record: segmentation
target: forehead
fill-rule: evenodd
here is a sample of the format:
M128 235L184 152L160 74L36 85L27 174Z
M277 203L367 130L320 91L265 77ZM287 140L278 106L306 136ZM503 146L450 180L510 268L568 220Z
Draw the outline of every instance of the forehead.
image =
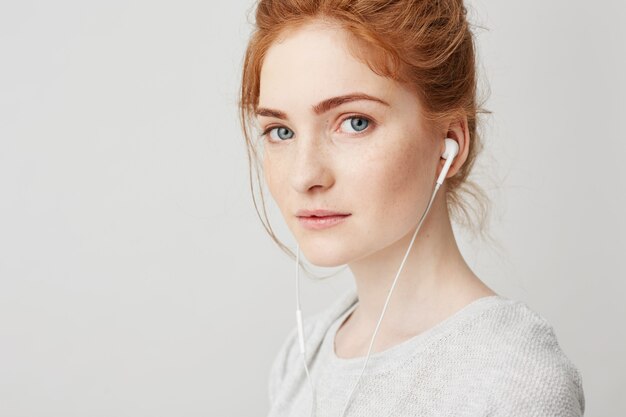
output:
M396 88L394 81L373 72L368 65L355 58L349 50L350 37L348 32L336 26L320 23L310 23L287 34L273 44L268 50L262 66L260 78L260 105L288 109L302 105L308 106L328 97L359 91L391 100Z

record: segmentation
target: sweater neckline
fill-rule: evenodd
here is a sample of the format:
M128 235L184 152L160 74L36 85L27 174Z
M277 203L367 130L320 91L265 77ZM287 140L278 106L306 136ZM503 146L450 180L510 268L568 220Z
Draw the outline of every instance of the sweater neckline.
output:
M371 353L364 374L374 374L383 372L400 365L413 356L421 349L425 349L430 341L452 331L471 318L476 316L476 314L504 301L508 301L507 297L497 294L495 295L481 297L467 304L448 317L426 330L408 339L385 350ZM355 374L360 374L365 363L366 355L354 358L339 358L335 351L335 339L338 329L359 304L355 294L350 300L345 310L330 326L324 338L321 349L325 357L330 371L340 371Z

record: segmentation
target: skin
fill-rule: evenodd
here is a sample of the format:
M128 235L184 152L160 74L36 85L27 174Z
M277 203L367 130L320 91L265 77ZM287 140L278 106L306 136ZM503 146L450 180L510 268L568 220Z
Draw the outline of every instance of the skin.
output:
M436 180L443 166L444 139L449 136L459 142L459 154L446 175L451 178L467 159L469 138L466 119L454 120L435 126L426 122L422 115L422 106L417 96L395 81L378 75L347 51L349 42L354 42L346 31L327 22L315 21L285 34L270 47L262 66L259 108L277 110L285 114L286 120L264 110L257 116L260 131L270 130L263 138L263 166L266 183L289 228L299 243L301 252L314 265L329 267L347 264L355 279L359 305L340 327L335 338L335 354L342 358L366 357L370 341L390 289L420 218L428 203ZM464 260L456 243L445 201L445 180L418 233L393 293L372 349L373 353L383 351L432 327L476 299L496 294L475 275ZM319 208L351 213L342 223L323 230L310 230L303 227L296 216L296 210ZM382 99L387 105L368 100L349 101L317 115L311 108L326 99L356 92Z

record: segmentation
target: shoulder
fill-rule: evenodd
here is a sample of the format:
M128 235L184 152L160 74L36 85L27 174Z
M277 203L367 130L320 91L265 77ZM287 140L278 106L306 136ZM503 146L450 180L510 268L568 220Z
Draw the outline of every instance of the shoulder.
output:
M329 326L349 308L356 300L356 292L352 289L342 293L327 307L309 317L303 317L303 327L306 353L307 351L307 357L320 345ZM296 366L303 367L302 363L297 325L295 322L295 310L294 313L294 325L285 337L274 358L270 367L268 382L268 393L271 405L274 401L274 399L280 387L291 372L292 373Z
M502 302L494 308L485 311L480 319L473 323L474 329L482 341L476 345L490 356L490 369L493 385L492 405L495 416L540 416L583 416L585 405L581 373L562 350L552 325L541 315L532 309L524 302L503 298Z

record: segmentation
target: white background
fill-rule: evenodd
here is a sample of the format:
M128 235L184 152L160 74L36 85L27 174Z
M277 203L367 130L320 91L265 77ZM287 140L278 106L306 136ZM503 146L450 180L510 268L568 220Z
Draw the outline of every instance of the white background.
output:
M243 53L254 14L247 14L252 2L164 1L3 1L0 5L0 416L261 416L267 411L267 372L278 347L295 324L294 266L265 234L251 201L245 148L237 117L237 97ZM626 213L625 160L626 34L623 1L518 1L483 0L471 2L470 20L488 30L476 29L481 71L492 92L486 106L494 112L485 125L485 149L476 167L477 179L493 196L492 232L503 247L499 249L471 239L459 230L460 248L477 274L500 294L523 301L551 322L562 348L582 372L588 416L626 415L623 393L626 382L625 341ZM302 283L303 315L307 317L328 305L353 283L347 270L331 281ZM296 247L275 206L270 202L271 220L281 240Z

